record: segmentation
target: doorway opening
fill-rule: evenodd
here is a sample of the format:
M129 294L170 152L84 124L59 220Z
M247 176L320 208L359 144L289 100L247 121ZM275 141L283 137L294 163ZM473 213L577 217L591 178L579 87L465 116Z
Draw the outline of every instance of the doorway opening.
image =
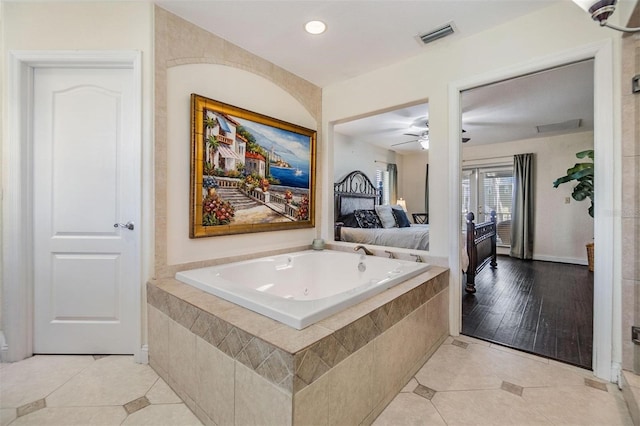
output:
M594 223L588 212L588 203L580 203L570 198L572 187L553 189L553 182L577 162L575 153L594 149L594 59L586 59L474 87L461 91L462 120L461 124L464 134L461 145L460 217L464 220L466 213L475 212L478 223L488 221L490 211L497 212L498 267L484 269L476 275L477 294L461 294L461 333L498 344L589 369L593 367L593 274L587 269L588 256L585 245L594 239ZM513 196L513 156L528 153L534 156L533 191L524 195L533 206L533 218L524 224L511 215L519 208ZM531 238L523 240L533 248L525 255L509 249L513 238L515 247L522 245L518 239L523 232Z

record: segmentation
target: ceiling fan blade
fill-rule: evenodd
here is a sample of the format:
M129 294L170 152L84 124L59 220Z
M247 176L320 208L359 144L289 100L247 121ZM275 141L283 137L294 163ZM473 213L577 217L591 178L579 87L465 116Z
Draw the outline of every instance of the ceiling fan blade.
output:
M405 133L403 134L406 135L415 137L419 137L420 135L421 134Z
M414 143L418 141L419 140L412 140L410 141L402 142L390 145L392 146L396 146L410 143Z
M411 124L412 127L423 128L424 128L428 129L429 125L428 117L424 116L423 117L419 117L414 120Z

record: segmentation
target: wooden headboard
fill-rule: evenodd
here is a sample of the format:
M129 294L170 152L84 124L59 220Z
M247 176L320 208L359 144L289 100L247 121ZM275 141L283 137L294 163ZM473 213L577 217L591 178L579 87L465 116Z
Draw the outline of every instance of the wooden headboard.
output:
M357 170L350 173L337 183L334 183L334 220L341 216L352 212L357 209L374 209L376 205L380 204L380 192L363 172Z

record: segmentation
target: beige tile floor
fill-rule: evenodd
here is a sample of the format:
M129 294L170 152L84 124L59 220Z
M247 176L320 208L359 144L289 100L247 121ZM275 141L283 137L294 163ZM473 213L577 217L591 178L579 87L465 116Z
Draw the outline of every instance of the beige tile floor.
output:
M621 392L616 386L596 379L588 371L461 336L448 339L396 397L376 420L374 425L521 425L532 424L555 425L632 425L631 419ZM36 356L20 362L0 364L0 425L186 425L200 425L199 421L149 366L136 364L128 356Z
M633 425L622 393L615 385L596 379L589 371L463 336L449 337L436 352L374 422L374 426L393 425L606 425Z
M66 356L40 355L15 363L0 363L0 425L65 425L158 425L202 425L199 421L162 379L147 365L135 364L131 356Z

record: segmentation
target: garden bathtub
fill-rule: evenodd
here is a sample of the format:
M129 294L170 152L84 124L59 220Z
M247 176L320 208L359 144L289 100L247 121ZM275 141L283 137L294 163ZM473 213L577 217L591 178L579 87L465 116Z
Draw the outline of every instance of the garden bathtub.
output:
M316 251L310 250L184 271L176 273L176 279L185 283L300 330L310 325L430 269L428 264L331 250Z

